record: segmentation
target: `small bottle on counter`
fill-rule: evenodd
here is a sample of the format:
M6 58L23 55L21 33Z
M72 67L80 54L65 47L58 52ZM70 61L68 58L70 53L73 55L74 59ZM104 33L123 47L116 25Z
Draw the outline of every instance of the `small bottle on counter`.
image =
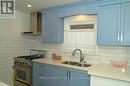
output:
M54 60L56 56L56 53L52 53L52 59Z

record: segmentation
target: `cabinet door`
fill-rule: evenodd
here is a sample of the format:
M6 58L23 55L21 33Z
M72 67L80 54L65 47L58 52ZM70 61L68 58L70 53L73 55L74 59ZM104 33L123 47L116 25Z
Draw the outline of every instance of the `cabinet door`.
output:
M60 18L58 17L58 13L56 12L46 12L48 13L43 13L43 19L42 17L43 23L43 27L42 34L43 42L52 43L62 43L63 41L64 26L63 23L64 23L62 18Z
M98 20L97 25L98 23L97 34L97 44L100 45L114 45L118 44L119 40L119 36L118 38L120 31L119 33L120 29L120 5L118 4L116 5L112 5L99 7L98 16Z
M37 63L33 62L32 75L32 86L37 86L38 83L36 81L38 80L37 75L38 77L38 69L39 71Z
M71 70L70 73L70 85L68 86L90 86L90 74L89 76L87 72L86 72L75 70Z
M122 27L122 31L121 35L123 36L122 41L123 43L122 44L126 45L130 45L130 2L128 3L122 4L122 25L123 23Z
M38 78L36 82L37 82L37 86L52 86L52 85L51 72L46 72L48 73L45 72L42 72L38 73L38 77L37 75Z
M67 85L68 83L67 76L68 72L67 69L62 68L58 67L53 67L52 70L52 86L69 86Z
M35 62L33 62L33 75L32 73L33 79L33 86L52 86L51 72L51 66L50 66L43 64Z

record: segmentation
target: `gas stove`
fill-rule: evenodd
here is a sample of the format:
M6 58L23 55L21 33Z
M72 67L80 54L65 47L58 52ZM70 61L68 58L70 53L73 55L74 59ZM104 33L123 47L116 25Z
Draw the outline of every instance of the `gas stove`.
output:
M46 58L45 57L44 55L29 55L25 56L18 56L17 58L30 60L42 58Z
M37 51L41 53L35 54L32 55L32 54L24 56L18 56L15 58L14 59L14 66L13 66L15 73L14 72L15 75L14 76L16 77L14 81L15 82L14 86L32 86L32 80L31 79L32 75L32 71L31 73L32 69L32 60L35 59L45 58L47 53L46 51L42 50L30 50L33 51Z

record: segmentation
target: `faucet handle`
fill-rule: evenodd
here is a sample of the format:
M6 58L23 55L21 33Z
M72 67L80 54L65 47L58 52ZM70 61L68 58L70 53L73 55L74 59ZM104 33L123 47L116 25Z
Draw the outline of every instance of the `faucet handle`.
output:
M85 55L84 53L83 56L83 63L87 63L88 62L84 59Z
M84 60L84 55L81 55L80 60L80 62L83 62Z
M84 62L84 57L85 57L83 53L82 58Z

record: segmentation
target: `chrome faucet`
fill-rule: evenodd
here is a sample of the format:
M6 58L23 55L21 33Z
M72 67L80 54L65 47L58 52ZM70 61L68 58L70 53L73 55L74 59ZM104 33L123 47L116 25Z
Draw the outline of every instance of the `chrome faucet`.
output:
M80 62L83 62L84 61L84 57L82 53L81 49L75 49L72 54L72 56L74 56L76 51L79 51L80 53Z

